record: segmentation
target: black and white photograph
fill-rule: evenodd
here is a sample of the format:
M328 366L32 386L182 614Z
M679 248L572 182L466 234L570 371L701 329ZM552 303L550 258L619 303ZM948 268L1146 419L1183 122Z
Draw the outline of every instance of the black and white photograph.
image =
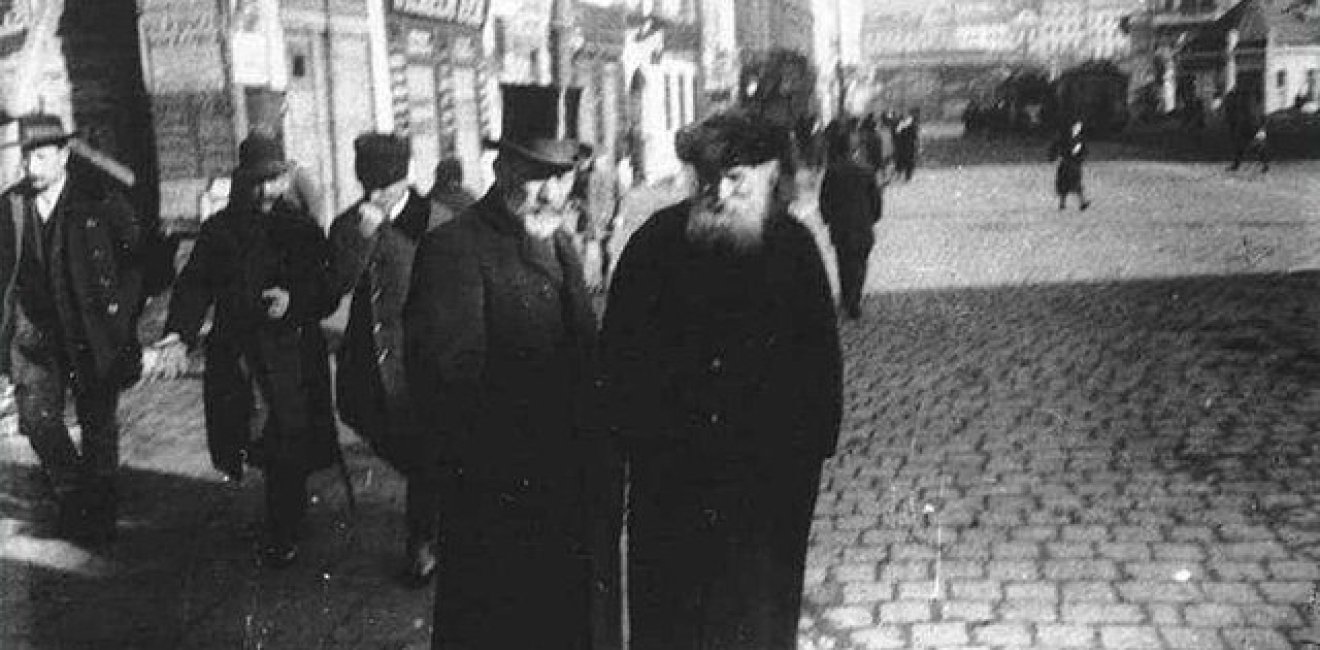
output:
M1320 3L1315 0L0 0L0 649L24 650L1320 650Z

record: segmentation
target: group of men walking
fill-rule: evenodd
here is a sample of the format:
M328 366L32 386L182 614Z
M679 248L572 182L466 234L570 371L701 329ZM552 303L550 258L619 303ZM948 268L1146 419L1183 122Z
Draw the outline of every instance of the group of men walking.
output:
M267 519L260 557L273 567L295 563L305 526L307 476L338 461L335 413L407 478L407 578L415 585L435 584L435 648L619 648L624 624L622 529L627 524L628 623L633 648L794 648L808 533L823 460L834 452L841 416L841 360L833 301L822 261L809 231L787 213L794 186L790 134L754 114L732 109L685 129L676 143L679 157L697 172L693 195L651 217L633 236L614 269L602 321L594 311L578 243L567 231L575 182L591 150L576 138L577 93L546 87L508 86L491 190L469 205L439 209L408 185L409 142L394 134L364 134L355 141L356 170L365 195L324 230L286 195L290 166L277 139L254 133L241 146L229 206L206 221L172 290L165 332L142 356L134 327L142 309L142 221L110 188L93 197L66 169L69 135L56 118L32 117L19 121L26 179L0 200L0 279L5 287L4 371L15 384L22 430L37 451L59 507L57 534L82 541L109 542L115 532L116 405L120 391L138 379L179 377L198 346L205 352L204 396L208 447L215 467L237 480L253 465L264 474ZM348 295L351 305L332 383L327 341L320 325ZM79 450L63 427L65 386L71 384L84 436ZM253 436L254 387L269 408L262 433Z

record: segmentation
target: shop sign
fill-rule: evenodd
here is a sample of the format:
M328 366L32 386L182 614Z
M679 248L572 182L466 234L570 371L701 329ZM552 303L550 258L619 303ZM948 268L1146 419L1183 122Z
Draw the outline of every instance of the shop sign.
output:
M391 0L394 11L453 23L480 29L485 20L488 0Z

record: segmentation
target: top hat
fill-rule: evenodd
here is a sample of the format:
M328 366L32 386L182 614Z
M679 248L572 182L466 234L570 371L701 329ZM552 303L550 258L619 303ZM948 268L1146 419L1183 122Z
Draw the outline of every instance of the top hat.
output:
M514 152L530 160L558 168L570 168L591 154L591 147L578 140L578 111L582 89L573 87L501 84L503 112L500 140L485 140L486 146Z
M253 180L264 180L286 172L292 167L286 158L283 145L275 136L254 131L239 146L239 165L234 171L234 175Z
M355 160L355 173L366 191L387 187L407 177L411 155L411 149L409 141L401 135L385 133L363 133L354 140Z
M66 130L62 121L57 115L36 113L17 117L19 133L18 140L4 143L3 147L19 146L24 152L41 146L56 144L64 144L75 136Z

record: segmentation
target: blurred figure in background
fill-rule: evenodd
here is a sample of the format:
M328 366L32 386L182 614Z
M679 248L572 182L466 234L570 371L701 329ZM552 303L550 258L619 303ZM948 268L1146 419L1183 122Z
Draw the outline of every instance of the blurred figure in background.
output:
M464 185L464 177L461 163L458 159L450 157L439 161L436 166L434 176L434 183L428 196L437 225L453 220L459 214L478 200Z
M1049 156L1051 160L1059 159L1055 177L1055 190L1059 202L1058 207L1060 211L1066 209L1066 197L1070 194L1077 194L1081 211L1088 209L1090 202L1085 198L1082 181L1082 169L1088 150L1083 133L1083 124L1081 120L1074 120L1066 131L1059 136L1051 146Z

